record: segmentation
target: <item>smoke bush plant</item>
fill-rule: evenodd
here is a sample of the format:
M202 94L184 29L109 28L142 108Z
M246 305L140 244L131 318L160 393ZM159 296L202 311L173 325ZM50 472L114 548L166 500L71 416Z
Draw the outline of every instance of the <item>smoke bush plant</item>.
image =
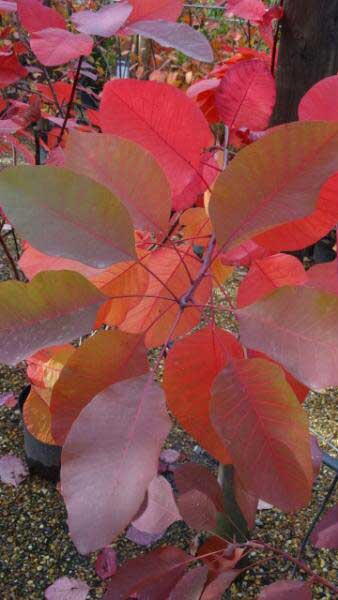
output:
M333 228L338 219L338 114L334 101L338 77L327 78L307 93L300 106L300 121L267 130L276 90L265 53L248 49L220 65L185 93L165 83L132 79L106 81L97 111L86 110L86 123L73 111L82 75L91 73L83 58L93 51L93 40L137 33L203 61L212 61L211 47L201 34L183 23L175 23L182 9L182 0L147 2L136 0L75 12L67 22L62 13L35 0L0 3L8 21L8 52L0 56L0 83L5 92L0 123L5 148L12 145L30 164L6 168L0 175L2 226L10 222L25 242L18 270L1 234L1 241L18 280L0 284L1 361L12 366L25 358L33 387L25 406L26 425L33 434L47 443L62 445L61 490L67 509L70 535L80 553L89 553L110 544L129 524L138 540L157 540L171 523L182 518L193 528L211 533L194 557L175 547L158 548L123 565L110 580L104 599L136 597L158 599L190 597L216 599L246 567L240 561L253 549L282 555L309 575L308 581L278 581L262 592L260 598L279 598L281 593L311 599L311 585L320 582L336 593L335 586L280 549L247 540L260 498L289 513L308 505L315 475L308 424L302 404L309 390L338 385L338 309L336 261L306 270L296 258L285 253L314 243ZM219 482L207 468L189 462L175 467L175 491L158 469L159 456L172 424L168 409L182 427L223 466ZM272 23L282 12L253 0L249 12L233 0L227 11L252 21L270 46L272 42ZM235 301L228 296L224 284L238 264L249 267ZM228 313L237 320L239 336L223 328L221 316ZM73 84L50 77L50 65L74 80ZM10 97L19 81L28 85L19 101ZM34 64L45 83L36 85L29 74ZM228 162L228 142L241 151ZM96 331L77 348L69 342ZM36 142L35 157L22 139ZM158 348L150 368L147 351ZM163 383L158 383L158 369L164 365ZM329 96L331 110L322 109ZM19 27L10 18L17 12ZM202 562L192 570L187 568L198 560ZM47 157L41 166L41 148Z

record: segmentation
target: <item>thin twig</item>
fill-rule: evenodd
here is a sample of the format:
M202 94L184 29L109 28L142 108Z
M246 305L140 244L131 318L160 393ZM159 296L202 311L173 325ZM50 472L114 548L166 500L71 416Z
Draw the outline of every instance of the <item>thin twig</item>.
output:
M20 276L14 260L5 242L1 233L0 231L0 244L9 262L14 274L15 278L19 281L20 281Z
M79 79L82 63L84 58L85 57L81 56L78 61L78 65L74 79L70 97L67 108L65 116L59 137L58 138L57 145L60 145L70 116L73 104L76 91L77 85Z

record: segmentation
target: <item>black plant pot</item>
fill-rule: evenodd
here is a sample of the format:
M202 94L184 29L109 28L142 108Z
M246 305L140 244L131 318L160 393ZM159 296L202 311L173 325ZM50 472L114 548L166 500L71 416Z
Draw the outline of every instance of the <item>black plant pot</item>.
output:
M61 455L62 447L41 442L29 432L25 424L23 414L23 407L32 386L26 385L22 390L19 396L19 407L21 411L24 435L24 447L28 466L31 474L36 474L45 479L51 481L56 482L60 480Z

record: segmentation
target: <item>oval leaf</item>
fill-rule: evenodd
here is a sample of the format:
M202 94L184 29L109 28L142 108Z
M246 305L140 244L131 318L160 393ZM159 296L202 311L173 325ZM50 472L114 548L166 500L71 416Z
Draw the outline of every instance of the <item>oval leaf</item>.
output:
M313 532L310 539L313 545L318 548L338 549L338 504L328 510L322 519L317 523Z
M275 102L276 95L274 79L265 60L254 60L241 61L236 64L230 66L226 71L215 93L215 103L221 120L230 128L236 129L244 127L257 131L265 129L268 125Z
M133 33L153 40L162 46L174 48L179 51L190 57L203 62L211 63L214 59L212 47L206 37L201 33L188 25L184 23L173 23L168 21L158 20L154 21L150 20L148 21L144 20L130 24L127 28Z
M147 496L145 509L137 518L133 520L132 525L140 531L150 534L163 534L170 525L176 521L182 519L177 507L170 483L162 476L156 476L151 482L147 491Z
M303 97L299 105L298 111L299 119L302 120L313 121L317 120L330 121L338 121L338 109L337 104L334 100L338 92L338 75L331 76L321 80L308 90L308 91Z
M22 26L30 33L42 30L48 28L58 28L66 30L67 26L66 22L62 16L55 9L44 6L40 0L17 0L18 15Z
M0 351L0 361L7 364L15 365L24 358L45 347L65 343L89 332L94 324L96 312L106 299L95 287L79 274L69 271L39 273L29 284L13 281L1 283L0 288L0 329L2 340Z
M311 600L312 598L311 586L307 582L299 581L281 580L263 588L262 592L258 595L258 600Z
M263 359L246 359L235 361L220 373L216 378L212 388L211 419L216 429L231 453L235 467L245 487L261 498L285 511L294 511L306 505L310 500L313 476L308 426L306 416L287 381L281 368Z
M243 358L243 350L235 337L228 332L213 326L208 326L177 342L169 353L165 363L163 385L166 396L168 407L183 428L187 430L190 435L218 460L225 464L231 462L231 458L226 448L212 424L210 418L211 385L214 378L234 357Z
M298 122L284 125L241 151L224 172L220 174L213 189L209 206L209 213L219 245L233 246L241 241L282 223L302 218L314 211L319 192L326 179L338 170L338 123L314 122ZM276 165L274 169L270 169L272 164Z
M113 383L141 375L148 371L148 365L146 351L141 337L116 330L110 331L100 331L94 336L87 339L73 354L67 362L61 373L52 393L51 410L53 417L52 424L53 434L56 440L62 445L71 426L82 410L93 397Z
M85 56L91 54L93 47L93 41L91 37L85 34L75 34L67 30L50 27L33 33L30 41L31 49L43 66L56 66L64 64L81 56Z
M93 399L82 411L70 430L63 449L61 474L62 490L68 513L68 522L71 536L80 553L88 553L107 545L122 531L133 518L139 509L151 481L157 473L159 456L161 447L170 430L171 422L166 410L162 392L158 385L152 382L150 376L142 376L112 385Z
M236 311L240 327L240 338L245 345L263 352L281 364L297 379L310 388L320 390L327 387L338 385L338 354L337 350L338 330L338 296L307 287L284 287L274 292L267 297L249 306Z
M134 8L127 2L120 2L122 3L104 6L97 11L85 10L77 12L72 15L72 20L78 30L83 33L105 37L109 37L115 34L125 23Z
M41 251L51 255L74 259L97 268L106 266L135 256L135 250L132 224L128 212L118 199L106 188L86 176L77 174L63 168L53 167L20 166L4 170L0 176L0 189L2 206L9 220L14 223L24 238Z
M84 600L88 597L89 591L89 586L85 582L78 579L71 578L67 577L62 577L57 580L45 590L44 598L47 600Z
M100 119L102 132L112 133L134 141L151 152L158 161L169 181L174 195L179 194L190 182L193 175L199 170L202 151L213 143L212 136L207 121L193 100L189 99L186 94L170 85L147 81L128 80L114 80L105 84L100 107ZM168 126L175 122L175 128Z
M27 477L28 473L27 467L20 458L14 455L10 454L6 454L0 458L0 480L2 483L11 485L16 487Z
M114 195L121 200L129 212L135 227L147 231L158 232L165 232L168 228L171 206L171 197L169 184L162 170L152 155L143 148L131 141L108 134L85 133L72 130L68 137L65 153L65 166L78 173L86 175L111 190Z

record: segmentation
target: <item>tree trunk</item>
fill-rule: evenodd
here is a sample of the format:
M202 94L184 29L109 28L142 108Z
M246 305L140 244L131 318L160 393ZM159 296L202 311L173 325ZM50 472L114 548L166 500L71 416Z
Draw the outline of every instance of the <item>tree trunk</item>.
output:
M282 21L282 27L277 70L276 74L277 92L277 100L270 125L276 125L298 119L298 105L304 94L316 83L325 77L336 74L338 70L338 0L284 0L284 17Z

